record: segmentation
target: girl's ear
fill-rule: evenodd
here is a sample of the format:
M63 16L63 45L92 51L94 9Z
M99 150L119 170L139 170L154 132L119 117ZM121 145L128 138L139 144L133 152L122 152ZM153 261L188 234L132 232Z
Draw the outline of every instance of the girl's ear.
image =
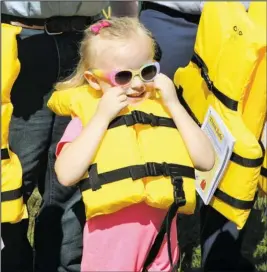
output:
M90 86L91 87L96 90L99 91L97 90L101 90L101 88L99 84L99 83L95 77L91 72L87 71L84 73L84 77L87 81Z

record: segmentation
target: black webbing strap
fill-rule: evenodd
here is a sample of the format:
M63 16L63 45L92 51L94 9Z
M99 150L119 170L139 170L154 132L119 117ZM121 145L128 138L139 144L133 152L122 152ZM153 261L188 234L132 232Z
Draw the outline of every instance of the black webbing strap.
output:
M214 94L216 98L220 100L220 102L226 106L228 108L234 111L237 111L238 107L238 101L234 100L230 98L224 94L219 90L215 87L212 81L209 76L209 73L208 68L205 63L199 55L198 55L195 51L191 60L192 62L198 66L201 70L201 75L205 82L209 90Z
M187 112L191 117L197 124L200 128L201 126L201 124L193 112L190 107L187 103L183 96L183 90L182 85L181 87L180 85L178 89L176 85L175 87L176 89L176 93L178 98L180 102L183 106Z
M163 242L166 233L167 236L167 241L168 255L169 259L172 269L171 271L176 272L177 270L180 259L178 259L177 263L173 264L172 254L171 249L171 228L172 222L174 218L177 213L178 208L185 205L185 197L183 187L183 181L182 177L176 177L172 178L172 183L174 187L174 203L170 207L163 221L159 232L155 239L153 244L147 256L143 266L142 272L147 272L149 267L153 262L157 256L159 252ZM178 234L178 216L176 222L176 230ZM179 241L177 235L177 244Z
M255 201L256 199L256 194L252 201L247 201L238 199L231 196L227 194L219 189L216 189L214 196L226 203L233 207L240 209L246 210L248 209L252 209Z
M8 151L8 149L7 148L3 148L2 150L1 148L1 160L5 160L10 158Z
M260 171L261 176L262 176L266 178L267 178L267 168L263 167L261 167L261 173Z
M149 162L143 165L138 165L130 166L99 174L97 170L97 164L91 165L89 169L89 177L84 179L80 181L80 187L81 191L84 191L90 189L94 191L100 189L102 185L118 181L129 178L132 178L132 180L136 180L142 178L152 176L177 176L177 175L194 179L195 175L194 168L188 166L173 164Z
M176 128L176 126L174 122L171 118L162 117L151 114L153 113L148 114L144 112L140 111L133 111L128 115L124 115L116 117L109 125L108 129L111 129L116 127L125 125L128 126L132 126L136 124L145 124L153 126L151 127L158 126L163 126L167 127Z
M261 166L263 162L264 158L265 157L261 157L256 159L251 159L242 157L239 155L233 152L230 159L233 162L241 166L251 168L255 168Z
M21 196L22 198L22 189L20 188L17 189L3 192L1 192L1 200L2 202L15 200L20 198Z

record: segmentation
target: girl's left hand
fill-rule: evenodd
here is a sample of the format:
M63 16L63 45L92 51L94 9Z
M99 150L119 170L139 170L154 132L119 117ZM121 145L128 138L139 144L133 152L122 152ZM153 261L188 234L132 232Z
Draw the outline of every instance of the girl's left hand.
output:
M155 78L154 83L154 88L160 91L161 95L163 99L164 104L168 107L173 103L179 103L178 97L177 96L175 87L173 82L170 78L165 75L161 73Z

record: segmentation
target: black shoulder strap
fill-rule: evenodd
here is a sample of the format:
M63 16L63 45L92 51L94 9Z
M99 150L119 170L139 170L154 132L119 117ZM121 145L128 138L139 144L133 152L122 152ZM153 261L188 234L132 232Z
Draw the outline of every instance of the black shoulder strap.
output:
M191 60L191 61L199 67L201 71L201 75L205 82L208 88L216 97L219 100L228 108L234 111L237 111L238 107L238 101L234 100L227 96L215 87L212 81L209 76L209 73L207 65L205 63L201 57L195 52L194 52L193 56Z

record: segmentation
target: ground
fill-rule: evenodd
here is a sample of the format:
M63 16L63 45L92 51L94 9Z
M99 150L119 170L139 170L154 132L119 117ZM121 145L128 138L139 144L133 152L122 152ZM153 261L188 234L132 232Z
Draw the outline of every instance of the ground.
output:
M257 200L252 211L248 222L246 235L243 243L243 247L242 251L244 258L255 265L258 272L267 272L267 220L265 212L267 208L267 196L260 196ZM182 256L182 266L180 270L182 272L187 268L196 268L200 267L200 258L199 235L199 221L197 214L187 218L184 221L181 217L180 224L180 244ZM41 200L40 196L37 190L35 190L28 203L30 212L30 225L28 235L31 245L33 242L34 218L38 210Z

